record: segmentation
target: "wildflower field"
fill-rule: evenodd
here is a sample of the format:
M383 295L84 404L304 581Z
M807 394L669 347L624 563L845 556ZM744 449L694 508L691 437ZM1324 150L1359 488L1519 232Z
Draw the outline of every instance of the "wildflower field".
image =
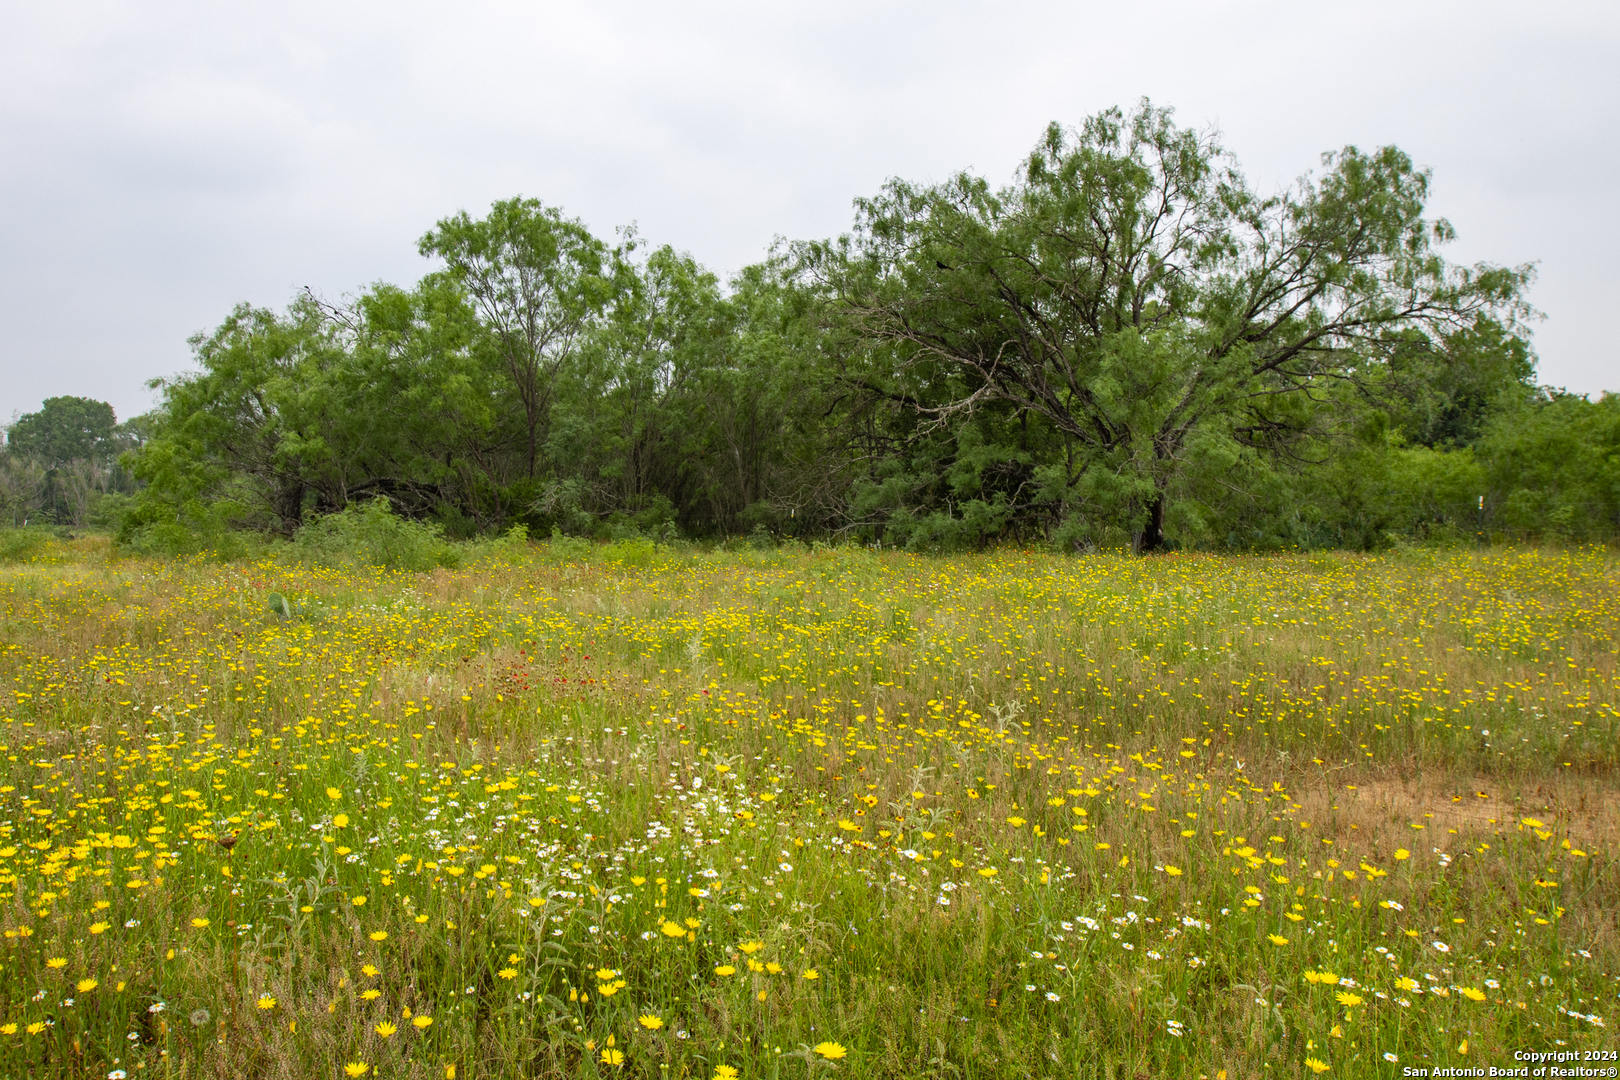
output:
M855 549L747 551L493 544L463 568L413 574L292 563L128 560L85 538L0 569L0 1075L20 1077L1119 1077L1400 1076L1405 1068L1516 1066L1515 1052L1573 1052L1612 1068L1617 981L1620 563L1608 550L1501 549L1254 557L994 554L936 559Z

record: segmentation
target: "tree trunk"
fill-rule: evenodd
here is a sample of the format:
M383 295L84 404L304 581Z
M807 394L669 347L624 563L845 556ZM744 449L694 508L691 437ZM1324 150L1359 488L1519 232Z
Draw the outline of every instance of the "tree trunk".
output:
M278 519L278 531L285 536L290 537L295 534L302 523L303 504L306 486L302 480L294 476L284 476L279 478L273 501L272 511Z
M1150 508L1140 544L1140 552L1145 554L1161 549L1166 543L1163 529L1165 498L1162 491L1156 494L1155 499Z

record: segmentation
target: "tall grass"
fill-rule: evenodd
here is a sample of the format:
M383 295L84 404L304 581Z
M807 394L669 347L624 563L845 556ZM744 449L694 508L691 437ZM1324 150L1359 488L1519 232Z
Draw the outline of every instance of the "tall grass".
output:
M0 778L0 1072L17 1075L488 1076L1116 1076L1400 1075L1403 1066L1511 1065L1515 1050L1605 1050L1615 985L1616 564L1607 552L1522 549L1252 558L993 555L938 560L850 549L810 552L528 547L517 537L453 567L390 571L379 558L115 561L94 540L54 545L46 558L0 570L0 660L8 677Z

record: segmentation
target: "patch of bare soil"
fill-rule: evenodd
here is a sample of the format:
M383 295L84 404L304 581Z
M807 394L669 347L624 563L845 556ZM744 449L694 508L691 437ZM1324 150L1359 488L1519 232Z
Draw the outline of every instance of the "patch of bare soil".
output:
M1611 778L1586 775L1552 775L1509 783L1459 776L1414 774L1409 776L1370 778L1297 792L1296 801L1301 808L1296 820L1310 821L1324 836L1357 831L1362 842L1371 841L1380 847L1412 846L1411 838L1420 831L1428 837L1472 836L1516 828L1526 816L1555 829L1581 848L1610 850L1620 833L1620 784Z

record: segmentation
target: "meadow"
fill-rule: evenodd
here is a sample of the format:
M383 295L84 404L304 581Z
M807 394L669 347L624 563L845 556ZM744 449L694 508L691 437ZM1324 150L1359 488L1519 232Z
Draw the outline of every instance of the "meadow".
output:
M1005 1077L1382 1077L1411 1068L1515 1066L1514 1053L1575 1053L1612 1068L1617 990L1620 563L1608 549L1502 548L1255 556L996 553L936 558L850 548L737 550L489 544L461 568L408 573L269 557L248 561L124 559L93 538L58 542L0 572L0 1074L20 1077Z

